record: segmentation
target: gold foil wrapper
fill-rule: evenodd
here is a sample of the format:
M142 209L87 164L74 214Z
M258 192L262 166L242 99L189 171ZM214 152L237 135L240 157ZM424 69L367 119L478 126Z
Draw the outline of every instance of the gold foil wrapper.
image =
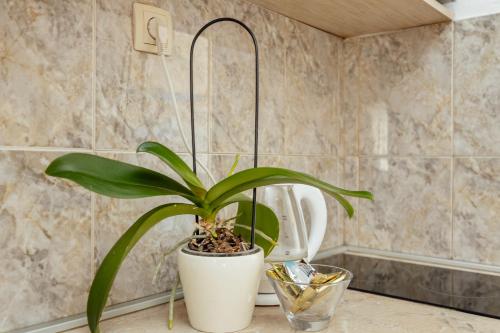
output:
M293 313L298 313L308 309L316 302L320 300L328 291L328 286L332 283L340 282L346 278L346 273L341 271L329 274L317 273L314 274L311 279L309 285L301 288L296 284L294 282L286 272L285 268L279 264L273 264L272 268L266 271L266 274L270 277L278 281L282 281L284 286L283 291L286 297L291 301L292 305L290 311Z

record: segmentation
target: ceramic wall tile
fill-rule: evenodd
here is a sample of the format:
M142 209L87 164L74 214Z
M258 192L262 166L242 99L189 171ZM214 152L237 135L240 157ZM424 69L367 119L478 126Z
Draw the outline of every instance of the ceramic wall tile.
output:
M212 40L211 57L213 72L212 80L213 86L212 90L213 98L210 121L211 137L211 152L225 153L236 152L250 153L253 149L254 133L254 112L255 76L253 46L249 37L235 24L228 22L223 22L212 30Z
M2 332L83 312L85 308L87 292L90 282L91 253L90 232L91 225L90 210L90 193L63 180L45 176L44 171L47 166L59 154L36 152L0 152L0 223L1 227L0 242L0 328Z
M212 86L213 102L211 112L211 152L220 153L237 152L252 153L254 140L255 86L255 69L254 48L251 38L245 30L233 23L224 22L213 26L211 32L212 48ZM285 86L284 59L285 19L279 15L243 1L237 1L237 6L227 6L227 1L214 1L214 10L219 16L232 17L242 20L255 34L259 49L259 130L259 149L261 153L280 153L284 150Z
M286 94L287 106L285 140L286 144L285 152L293 154L314 154L337 155L339 146L339 121L337 113L339 89L339 55L342 45L341 39L326 33L321 32L309 26L294 21L288 20L290 35L287 41L286 54Z
M340 125L340 154L343 156L359 154L358 145L358 114L360 98L359 94L360 76L360 66L358 65L360 45L360 38L348 39L343 42L341 62L341 77L340 82L341 88L340 115L339 113Z
M497 221L500 213L500 203L498 199L500 194L500 158L456 158L454 168L454 178L453 245L454 259L496 265L500 265L500 254L498 250L498 241L500 237L500 226Z
M358 237L359 229L358 231L359 202L360 199L351 197L346 197L353 207L355 211L353 216L350 218L343 208L339 213L339 219L343 222L345 240L344 241L346 245L358 245ZM356 157L347 157L339 160L340 168L339 186L352 190L365 190L359 188L358 174L359 168L359 159Z
M2 34L0 46L0 145L27 146L84 147L90 148L91 143L92 107L91 103L92 51L92 9L90 0L81 1L43 2L31 1L1 1L0 6L0 30Z
M173 100L158 56L135 51L132 44L131 27L131 10L133 1L97 1L97 65L96 118L96 144L98 149L110 149L133 150L142 142L148 140L159 141L180 152L186 152L177 124ZM172 81L184 131L190 145L189 72L189 52L193 35L180 31L175 31L174 55L166 58ZM197 146L199 152L206 152L208 148L208 41L203 36L197 45L195 57L194 75Z
M230 170L234 163L236 158L236 154L228 154L224 155L210 155L209 161L210 165L210 170L216 181L220 181L228 176ZM253 167L253 155L240 155L237 165L234 172L237 172ZM259 165L264 165L261 157L259 160Z
M493 15L484 17L456 22L455 27L454 78L454 148L456 154L469 155L500 155L500 119L498 115L500 108L500 15Z
M218 0L191 0L187 1L183 0L157 0L159 6L168 10L174 19L175 29L177 31L192 35L194 35L205 23L214 18L213 4Z
M177 271L175 253L165 257L165 253L171 249L174 245L191 234L194 229L194 218L190 216L181 216L168 219L159 223L142 238L126 259L118 274L110 295L109 303L114 304L135 299L165 291L172 287L175 282ZM96 267L99 265L109 250L122 234L142 215L156 206L171 202L186 202L178 197L157 197L127 200L114 199L96 195L95 214L95 221ZM143 154L118 154L102 153L104 157L116 159L162 172L177 179L159 159ZM201 157L206 164L206 157Z
M359 52L355 61L359 75L357 87L353 87L359 101L358 116L359 147L361 155L451 155L451 50L452 30L450 24L438 24L389 34L373 36L359 39ZM346 98L354 98L350 94ZM354 59L349 59L347 64Z
M372 191L375 197L373 202L360 200L358 214L358 238L360 246L376 249L438 257L449 258L451 254L451 195L450 191L451 171L451 162L449 158L361 158L359 162L359 173L360 188Z

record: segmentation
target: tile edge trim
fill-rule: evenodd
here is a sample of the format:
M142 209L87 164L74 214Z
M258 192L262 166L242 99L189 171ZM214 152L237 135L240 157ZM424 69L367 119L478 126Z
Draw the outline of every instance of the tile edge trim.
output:
M421 255L404 253L400 253L383 250L379 250L355 246L345 246L345 251L341 253L361 256L396 261L442 268L465 271L482 274L500 276L500 266L488 264L477 263L458 260L445 258L431 257ZM322 258L327 257L334 254L322 253Z
M108 307L103 311L102 319L104 320L116 317L148 308L163 304L168 303L170 298L170 291L162 293L119 304ZM87 325L87 320L86 315L83 313L64 318L15 330L7 332L10 333L57 333ZM175 298L177 300L183 298L183 295L182 291L177 291Z

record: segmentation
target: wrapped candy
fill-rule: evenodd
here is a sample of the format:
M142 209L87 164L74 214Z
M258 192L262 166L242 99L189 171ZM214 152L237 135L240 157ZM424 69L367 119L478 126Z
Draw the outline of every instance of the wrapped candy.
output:
M302 283L306 284L311 282L312 277L316 274L316 270L308 263L304 259L298 262L296 261L287 261L283 263L283 265L287 274L293 282L298 283Z
M276 280L285 282L286 297L291 301L292 305L290 309L292 313L297 313L305 310L311 307L315 302L319 301L328 289L327 286L333 283L340 282L346 278L346 273L342 271L336 272L329 274L318 273L311 265L304 260L296 262L294 261L288 261L281 264L273 264L271 269L267 270L268 275Z

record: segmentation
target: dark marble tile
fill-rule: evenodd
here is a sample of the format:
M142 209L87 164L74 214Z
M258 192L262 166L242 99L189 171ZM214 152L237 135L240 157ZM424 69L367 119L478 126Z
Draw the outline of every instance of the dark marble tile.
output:
M340 267L345 267L344 262L345 264L344 260L345 256L342 254L338 254L340 255L335 255L330 257L319 260L314 260L314 262L312 263L326 265L330 265Z
M386 260L355 256L345 256L344 261L344 266L353 272L355 277L352 286L354 288L379 293L386 295L407 298L414 300L447 306L451 306L451 272L445 269Z
M500 276L495 276L462 271L452 271L453 291L453 307L476 313L490 315L498 317L500 316Z
M500 318L500 276L449 269L382 259L345 254L340 254L314 262L321 264L325 264L343 267L351 271L355 277L348 288L363 291L430 304L491 317Z

